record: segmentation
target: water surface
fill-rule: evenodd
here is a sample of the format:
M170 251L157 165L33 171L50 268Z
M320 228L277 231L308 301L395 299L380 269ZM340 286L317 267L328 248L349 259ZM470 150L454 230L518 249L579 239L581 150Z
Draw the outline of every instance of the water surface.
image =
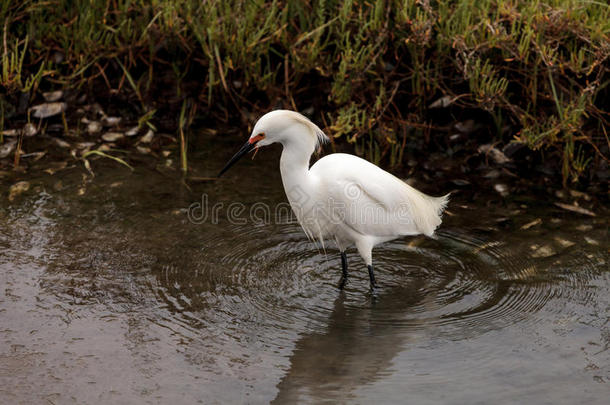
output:
M404 238L383 245L374 250L379 298L369 296L367 270L354 249L348 252L351 276L343 293L336 289L340 276L339 254L332 246L322 249L309 241L296 223L267 217L255 210L257 221L248 216L253 206L280 208L285 199L277 171L276 150L238 164L219 182L181 184L177 173L149 166L131 172L107 162L94 162L94 179L79 167L32 179L31 189L10 203L2 192L0 214L0 395L5 403L269 403L319 402L454 404L499 403L607 404L610 380L610 281L607 218L590 218L562 211L545 201L491 203L486 197L471 202L456 194L436 239ZM202 152L193 163L204 176L215 173L231 153ZM229 218L230 203L243 203L244 211Z

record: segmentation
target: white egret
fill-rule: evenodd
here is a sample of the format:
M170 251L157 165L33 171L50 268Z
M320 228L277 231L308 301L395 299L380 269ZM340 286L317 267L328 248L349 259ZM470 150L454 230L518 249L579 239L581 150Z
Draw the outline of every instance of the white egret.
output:
M333 239L341 253L342 273L339 288L343 288L348 276L345 249L354 244L368 268L371 290L375 291L376 284L372 259L372 250L375 245L403 236L421 234L432 236L436 228L440 225L442 213L448 201L448 195L441 197L432 197L420 192L396 177L364 159L348 154L336 153L325 156L309 167L310 158L319 145L329 140L323 131L306 117L296 112L285 110L276 110L266 114L257 121L248 140L219 173L219 177L244 155L256 148L278 142L283 146L280 162L281 177L289 203L303 229L309 238L319 240L324 247L324 239Z

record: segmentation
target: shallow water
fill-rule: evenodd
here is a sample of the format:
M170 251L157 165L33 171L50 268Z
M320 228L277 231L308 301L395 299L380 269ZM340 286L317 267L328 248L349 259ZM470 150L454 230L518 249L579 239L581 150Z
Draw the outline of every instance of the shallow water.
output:
M335 248L314 246L294 222L264 217L266 205L274 212L286 208L274 150L257 155L257 162L242 161L220 181L182 186L176 173L142 167L133 172L102 161L94 163L96 178L87 178L80 167L32 179L33 188L9 204L3 191L0 208L0 403L249 403L340 402L363 403L555 403L606 403L610 385L610 280L607 218L589 218L561 211L547 202L492 204L484 197L473 203L455 195L436 239L404 238L379 246L374 252L379 298L369 296L367 271L355 250L349 250L350 278L344 292L337 291L341 265ZM230 155L226 154L201 153L195 163L204 175L214 174ZM231 215L231 203L242 203L245 211ZM520 229L539 217L542 223ZM248 220L250 209L260 221Z

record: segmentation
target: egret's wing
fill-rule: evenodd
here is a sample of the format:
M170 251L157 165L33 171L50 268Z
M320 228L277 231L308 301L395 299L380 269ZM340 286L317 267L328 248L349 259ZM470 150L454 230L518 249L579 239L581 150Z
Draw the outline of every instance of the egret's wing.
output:
M327 190L329 201L336 207L334 212L341 212L341 220L357 232L368 235L385 236L417 234L421 233L430 236L441 222L441 215L447 202L448 196L437 198L425 195L391 174L368 162L352 155L334 154L322 159L312 167Z

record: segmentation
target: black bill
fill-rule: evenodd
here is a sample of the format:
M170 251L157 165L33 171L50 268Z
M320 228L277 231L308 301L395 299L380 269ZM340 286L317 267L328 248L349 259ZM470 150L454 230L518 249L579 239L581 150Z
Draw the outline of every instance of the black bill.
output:
M248 140L237 153L231 158L220 172L217 177L220 177L242 157L255 148L256 144L256 142L250 143Z

